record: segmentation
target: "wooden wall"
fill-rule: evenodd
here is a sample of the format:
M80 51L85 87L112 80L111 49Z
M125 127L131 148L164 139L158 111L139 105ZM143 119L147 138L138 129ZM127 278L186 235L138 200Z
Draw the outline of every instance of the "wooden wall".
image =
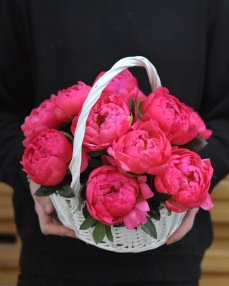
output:
M211 212L214 225L214 241L211 247L207 251L204 259L202 265L202 278L200 282L200 286L229 286L229 176L228 176L218 184L215 188L212 195L214 204L215 205Z
M224 180L220 182L213 192L213 199L215 206L211 212L214 225L214 242L206 254L202 264L202 277L200 282L200 286L229 286L229 175ZM11 200L12 194L12 189L3 183L0 183L0 286L12 286L16 285L16 278L19 271L18 262L20 250L20 242L17 236L14 222L14 218Z
M19 271L18 264L20 249L20 242L17 236L14 221L14 215L12 205L12 189L6 185L0 182L0 286L16 285L17 276Z

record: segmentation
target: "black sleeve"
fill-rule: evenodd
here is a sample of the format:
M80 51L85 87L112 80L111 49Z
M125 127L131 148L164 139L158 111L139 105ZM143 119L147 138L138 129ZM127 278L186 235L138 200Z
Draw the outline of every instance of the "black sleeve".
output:
M21 186L27 188L26 175L22 170L20 163L21 157L23 153L23 149L22 145L23 135L20 127L26 115L28 115L32 107L34 91L33 86L33 75L31 67L32 51L31 38L29 28L29 19L27 19L26 7L22 1L5 0L0 2L0 163L0 180L9 184L14 188Z
M210 157L214 170L212 182L212 187L214 186L229 173L229 1L218 0L216 1L209 1L209 26L207 38L208 47L207 45L206 70L204 97L202 103L201 112L200 112L208 128L213 130L213 134L208 141L208 145L201 153L202 157Z

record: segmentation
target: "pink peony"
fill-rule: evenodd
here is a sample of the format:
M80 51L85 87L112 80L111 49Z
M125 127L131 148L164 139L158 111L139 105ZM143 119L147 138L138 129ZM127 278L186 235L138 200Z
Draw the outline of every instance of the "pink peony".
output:
M128 69L125 69L113 78L109 83L104 89L102 93L103 94L109 93L110 94L115 94L123 98L127 99L131 99L137 102L137 101L146 97L139 89L137 80ZM95 81L96 82L105 72L101 72L97 77Z
M213 206L211 198L208 192L210 185L210 181L212 176L213 170L209 159L205 159L201 160L200 156L196 153L184 148L179 149L175 147L172 152L172 155L168 167L163 174L155 176L154 183L155 187L158 192L172 195L171 199L165 201L166 207L171 210L175 212L182 212L186 211L190 208L200 207L206 210L210 210Z
M64 122L68 122L72 120L74 117L78 115L87 96L91 89L91 87L86 85L82 82L78 82L78 84L73 85L73 86L63 90L59 91L55 99L54 108L54 113L56 117L60 121Z
M35 183L42 185L49 186L53 186L61 182L64 178L66 174L68 166L72 156L72 146L65 136L59 130L50 129L42 132L34 138L30 144L26 148L22 158L21 164L23 165L23 169Z
M91 171L86 188L86 200L87 208L91 216L102 223L108 225L117 225L123 222L128 230L146 223L147 219L147 211L149 211L149 207L146 200L154 195L146 183L146 177L141 177L138 179L120 172L114 166L103 166Z
M41 103L39 107L32 110L29 116L26 117L24 122L21 127L22 131L23 131L26 138L23 142L24 147L28 146L28 145L33 139L33 138L41 132L48 129L56 129L60 127L62 123L54 116L53 109L53 104L55 100L55 96L54 95L49 99L48 99Z
M205 124L204 122L197 112L195 112L192 108L187 106L188 111L189 109L190 117L190 121L189 132L194 133L195 135L195 137L201 137L205 140L206 140L211 136L212 132L211 130L207 129Z
M98 100L96 104L92 108L89 115L87 120L85 133L83 143L90 151L94 151L101 150L105 149L110 146L112 141L118 138L127 132L131 128L132 118L130 114L130 108L127 100L114 95L107 94ZM76 125L77 117L73 122L72 130L74 134L74 129Z
M171 146L164 133L158 126L154 119L146 122L137 122L133 124L131 131L121 137L117 141L113 141L112 146L108 150L108 154L112 156L117 167L122 169L127 172L131 172L137 174L147 173L150 174L159 174L163 172L166 167L171 154Z
M88 165L88 161L90 158L89 154L88 156L88 151L86 147L84 146L82 146L82 155L81 166L80 171L81 173L85 171L87 169Z
M185 104L181 103L177 98L169 94L168 89L163 87L159 87L152 93L145 100L142 105L142 110L143 116L142 121L146 121L150 119L154 119L158 122L159 126L165 133L169 141L173 144L178 145L182 145L188 142L193 139L197 135L197 131L190 128L190 111Z

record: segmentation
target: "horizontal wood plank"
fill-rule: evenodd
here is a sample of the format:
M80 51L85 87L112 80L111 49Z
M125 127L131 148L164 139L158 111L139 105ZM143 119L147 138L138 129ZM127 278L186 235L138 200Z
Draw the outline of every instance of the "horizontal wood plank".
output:
M0 182L0 194L1 196L12 195L13 191L13 189L8 185L3 182Z
M0 235L15 235L15 237L17 232L16 228L15 223L12 219L12 221L5 220L7 221L0 221Z
M229 200L226 200L222 201L218 201L216 202L214 207L211 210L211 212L213 223L225 223L229 224Z
M18 269L12 269L14 268L8 269L10 268L6 269L1 269L0 267L0 286L16 286L18 273Z
M1 243L0 246L0 266L1 270L3 267L4 269L8 268L12 268L17 269L18 267L18 263L19 259L20 251L21 246L20 243Z
M214 238L215 240L222 239L227 239L228 241L228 245L229 243L229 224L227 223L215 222L214 225ZM229 244L228 247L229 249Z
M228 286L229 284L229 274L225 275L209 275L203 274L199 284L201 286Z

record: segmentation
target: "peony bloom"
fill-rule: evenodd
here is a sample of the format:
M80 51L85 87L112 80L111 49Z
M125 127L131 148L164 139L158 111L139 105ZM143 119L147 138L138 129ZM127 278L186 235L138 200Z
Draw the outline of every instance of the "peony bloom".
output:
M206 140L211 136L212 132L211 130L207 129L205 124L204 122L197 112L195 112L192 108L187 106L188 111L189 109L190 117L190 121L189 132L195 134L195 137L201 137L205 140Z
M137 102L141 99L145 99L146 97L139 89L137 80L128 69L125 69L113 78L104 89L102 93L102 94L106 94L107 93L117 95L123 98L127 99L131 99ZM96 82L105 72L101 72L97 77L95 81Z
M86 200L87 208L91 216L102 223L108 225L117 225L123 222L128 230L146 223L147 219L147 211L149 211L149 207L146 200L154 195L146 183L146 176L136 179L129 175L119 172L114 166L103 166L91 171L86 188Z
M88 151L86 147L84 146L82 146L82 155L81 166L80 171L81 173L85 171L86 170L88 166L88 162L90 158L89 154L88 156Z
M22 158L21 164L23 165L23 169L35 183L42 185L48 186L52 186L56 185L61 182L64 178L66 174L68 166L72 156L72 145L67 139L59 130L50 129L42 132L34 138L30 144L26 148Z
M101 150L105 149L110 146L112 141L115 140L127 132L131 128L132 118L130 114L130 109L128 101L117 96L108 94L100 98L97 102L92 108L89 115L87 120L85 133L83 143L90 151L94 151ZM74 128L76 125L77 118L73 122L72 130L74 134Z
M143 116L142 121L148 121L149 119L153 119L157 121L160 127L165 133L168 139L172 144L179 145L183 145L191 140L196 137L197 131L190 128L190 111L185 104L181 103L177 98L169 94L168 89L163 87L159 87L152 93L145 100L142 105L142 110Z
M211 198L208 192L210 185L210 181L212 176L213 170L209 159L205 159L201 160L200 156L196 153L184 148L179 149L174 147L168 167L164 173L157 176L155 176L154 183L155 187L158 192L172 195L171 199L165 201L166 207L171 210L175 212L182 212L186 211L190 208L200 207L206 210L210 210L213 206Z
M57 119L62 122L67 122L71 121L74 117L78 115L87 96L91 89L91 87L79 81L78 84L73 85L73 86L63 90L59 91L55 99L54 106L54 113Z
M131 131L121 137L117 141L113 141L112 146L108 148L108 154L114 158L115 165L123 170L127 172L131 172L137 174L147 173L150 174L158 174L162 173L166 167L171 154L171 146L164 133L158 126L154 119L146 122L137 122L133 124Z
M21 127L22 131L23 131L26 138L23 142L24 147L25 147L31 142L33 138L41 132L48 129L55 129L59 128L62 124L54 115L53 110L53 106L55 99L56 96L52 95L50 99L48 99L41 103L39 107L32 110L29 116L26 117L24 122Z

